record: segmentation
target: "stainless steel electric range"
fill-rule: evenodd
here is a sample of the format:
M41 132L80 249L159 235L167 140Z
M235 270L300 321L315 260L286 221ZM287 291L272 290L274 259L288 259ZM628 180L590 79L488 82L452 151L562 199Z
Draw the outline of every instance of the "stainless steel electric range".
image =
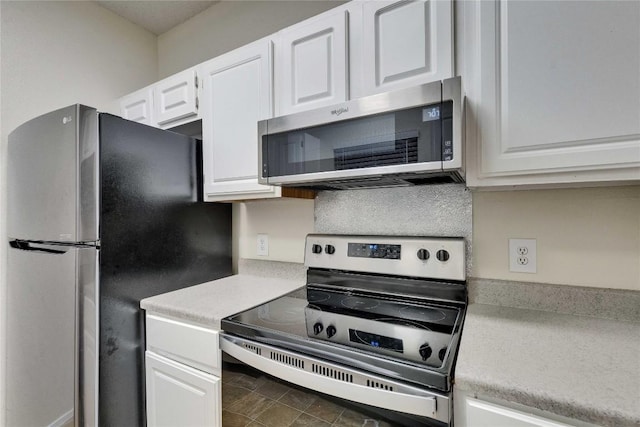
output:
M305 264L308 268L306 286L289 294L222 320L222 350L239 360L272 376L373 412L392 425L413 426L444 426L452 424L452 388L456 355L465 313L467 298L464 238L447 238L332 235L309 235L306 240Z

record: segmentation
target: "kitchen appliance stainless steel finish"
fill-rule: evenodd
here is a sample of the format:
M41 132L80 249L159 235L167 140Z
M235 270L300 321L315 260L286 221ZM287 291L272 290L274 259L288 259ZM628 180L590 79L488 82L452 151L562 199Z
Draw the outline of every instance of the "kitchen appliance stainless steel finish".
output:
M457 77L410 88L357 99L330 107L265 120L258 123L259 143L259 182L264 184L331 189L362 188L414 185L439 182L464 182L461 79Z
M10 133L8 148L8 220L7 363L7 425L15 425L136 426L145 426L144 393L144 321L139 306L140 299L231 274L230 206L200 203L201 149L199 141L101 113L89 107L74 105L33 119Z
M307 285L297 291L222 320L221 348L236 359L276 377L329 396L358 404L381 415L385 421L402 426L443 426L452 424L452 386L456 354L465 312L467 299L464 238L327 235L308 235L306 244Z

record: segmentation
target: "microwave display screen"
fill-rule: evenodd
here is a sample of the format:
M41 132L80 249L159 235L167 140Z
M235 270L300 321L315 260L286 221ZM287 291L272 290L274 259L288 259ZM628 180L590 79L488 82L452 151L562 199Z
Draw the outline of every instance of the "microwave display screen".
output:
M267 177L287 176L314 173L430 162L439 162L452 159L454 155L451 142L453 101L445 102L346 120L280 133L264 135L262 142L262 176Z
M440 108L439 106L436 106L432 107L424 108L422 112L422 118L423 122L437 120L441 119L440 118Z

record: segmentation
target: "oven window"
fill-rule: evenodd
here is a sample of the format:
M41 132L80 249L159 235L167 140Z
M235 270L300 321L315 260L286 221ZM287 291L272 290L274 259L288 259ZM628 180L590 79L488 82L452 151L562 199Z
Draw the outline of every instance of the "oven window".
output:
M281 380L234 360L223 362L222 381L222 419L223 427L235 426L262 425L274 427L303 426L333 427L350 426L366 427L415 426L444 426L445 424L415 416L388 411L329 396L305 389ZM233 359L225 354L225 358Z

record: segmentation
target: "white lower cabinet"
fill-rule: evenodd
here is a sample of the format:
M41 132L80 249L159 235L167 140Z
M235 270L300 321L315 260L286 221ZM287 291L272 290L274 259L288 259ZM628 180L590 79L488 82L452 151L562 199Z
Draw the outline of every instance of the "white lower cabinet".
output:
M455 392L454 405L454 421L456 427L596 427L595 425L545 412L540 410L509 402L498 402L494 400L490 401L479 399L463 393Z
M221 357L218 340L218 332L203 325L194 324L152 313L146 313L146 345L145 362L147 426L152 427L173 427L177 426L218 427L222 426L220 365Z
M149 427L171 426L215 427L221 426L221 411L220 402L221 384L219 378L147 351L145 359L146 365L147 413L147 423Z

